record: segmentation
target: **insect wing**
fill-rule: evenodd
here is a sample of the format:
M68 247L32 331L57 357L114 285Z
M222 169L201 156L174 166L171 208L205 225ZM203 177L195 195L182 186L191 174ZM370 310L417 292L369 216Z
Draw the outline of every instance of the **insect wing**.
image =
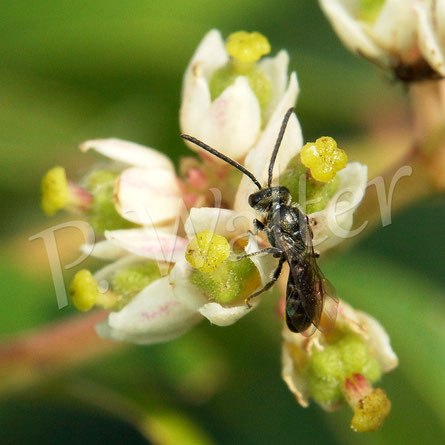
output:
M323 277L324 296L323 303L323 307L322 316L320 320L318 328L322 333L326 334L332 331L335 327L336 320L337 316L337 312L339 301L334 287L330 281Z
M311 316L312 324L301 334L307 336L312 335L315 329L319 329L324 334L328 333L334 329L335 325L338 303L338 299L333 285L326 279L317 265L312 246L308 246L306 253L300 264L293 263L290 269L293 279L300 291L301 304L309 318Z

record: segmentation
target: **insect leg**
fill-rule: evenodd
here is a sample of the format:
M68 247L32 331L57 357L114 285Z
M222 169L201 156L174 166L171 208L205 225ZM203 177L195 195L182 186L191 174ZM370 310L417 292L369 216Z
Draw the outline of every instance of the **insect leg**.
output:
M276 269L273 274L271 281L266 284L263 288L247 297L245 300L246 305L250 308L252 307L250 303L250 300L269 290L278 279L281 273L284 262L286 262L286 258L285 257L281 257L279 261L279 263Z
M278 255L281 257L283 253L280 249L272 247L262 249L256 252L251 253L243 255L237 257L237 260L241 260L247 258L255 256L262 254L271 254Z

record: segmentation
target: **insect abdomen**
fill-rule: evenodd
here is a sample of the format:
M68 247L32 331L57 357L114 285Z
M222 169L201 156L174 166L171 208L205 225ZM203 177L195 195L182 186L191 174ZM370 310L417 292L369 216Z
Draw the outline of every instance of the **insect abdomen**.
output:
M315 315L315 307L313 313L308 313L308 309L312 306L304 305L302 299L304 298L301 294L302 289L295 283L291 274L290 273L287 285L286 304L286 322L289 329L293 332L299 333L304 331L309 328Z

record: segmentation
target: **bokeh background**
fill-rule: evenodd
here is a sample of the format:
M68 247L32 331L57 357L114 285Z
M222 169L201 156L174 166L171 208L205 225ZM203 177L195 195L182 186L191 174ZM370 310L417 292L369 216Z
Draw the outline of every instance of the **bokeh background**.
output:
M96 158L78 153L78 143L90 138L115 136L155 147L176 159L187 151L179 138L178 115L182 74L197 44L209 28L219 28L225 36L238 29L257 30L268 36L275 51L286 47L291 55L291 69L297 70L302 91L296 108L307 141L326 134L334 137L357 158L374 146L369 135L390 131L393 142L387 148L389 157L404 140L408 101L405 89L342 47L314 1L284 1L254 0L221 2L170 0L161 1L71 0L2 0L0 24L0 188L2 213L0 261L0 334L4 344L56 321L67 320L75 311L70 307L58 310L45 251L40 241L29 242L27 238L56 223L70 220L63 214L49 221L39 209L40 178L53 165L66 165L69 176L80 176ZM267 298L260 308L234 326L222 329L203 323L186 336L168 344L145 347L99 348L77 366L51 365L36 377L11 367L3 349L0 360L0 444L152 443L157 444L395 444L442 443L445 435L445 358L444 251L443 222L445 214L444 200L437 195L424 198L394 215L392 225L368 227L361 239L322 263L324 273L335 285L341 298L379 318L387 329L400 359L400 367L380 382L394 404L392 414L380 432L360 436L349 430L350 409L327 415L316 406L300 409L280 378L280 324L275 312L276 298ZM59 244L64 261L75 260L81 239L74 232L59 233ZM65 271L67 283L75 271ZM63 335L56 348L64 349Z

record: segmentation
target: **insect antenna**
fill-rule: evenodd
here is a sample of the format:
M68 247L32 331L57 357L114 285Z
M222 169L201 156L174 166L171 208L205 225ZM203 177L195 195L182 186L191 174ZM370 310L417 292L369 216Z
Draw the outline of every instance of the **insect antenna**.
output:
M286 113L282 122L281 126L272 154L270 161L268 172L268 187L271 187L274 166L281 143L287 126L289 119L294 109L292 106Z
M215 149L209 146L203 142L189 135L185 134L181 134L181 138L191 142L197 145L208 152L218 157L239 170L244 174L249 177L260 190L262 189L262 186L253 174L240 164L234 160L221 153Z

